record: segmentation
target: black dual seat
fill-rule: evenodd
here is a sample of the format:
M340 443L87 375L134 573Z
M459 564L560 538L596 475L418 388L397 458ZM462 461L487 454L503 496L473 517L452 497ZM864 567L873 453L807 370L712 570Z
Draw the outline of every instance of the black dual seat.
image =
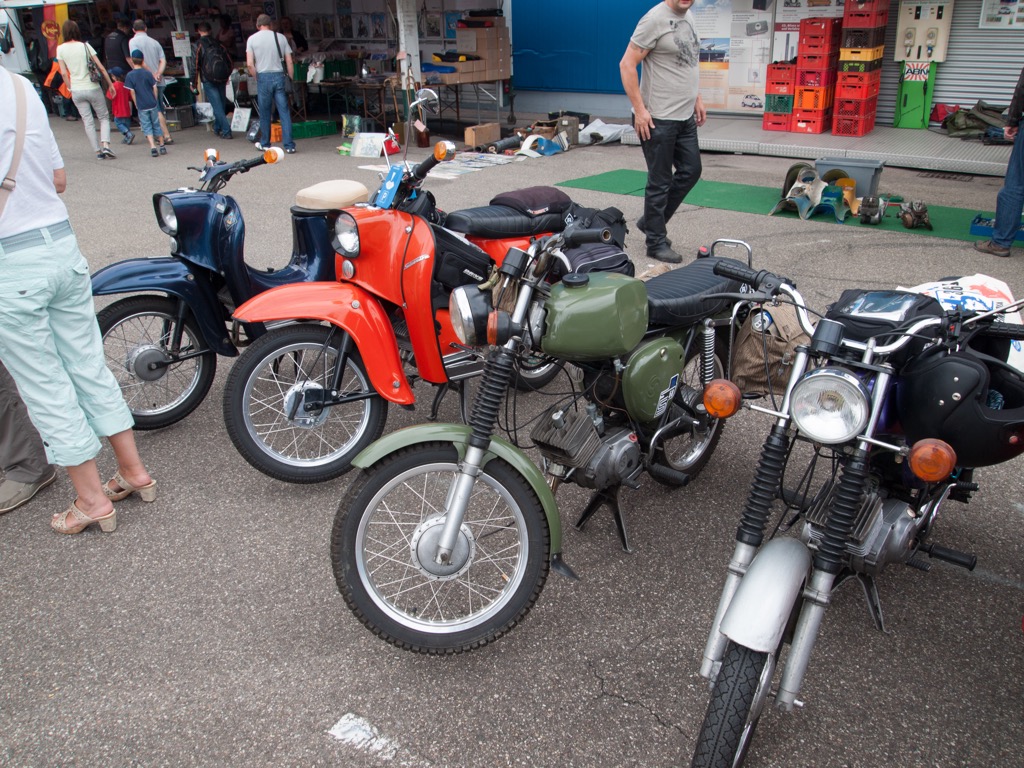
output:
M527 237L552 232L561 232L565 225L562 213L546 213L535 216L530 216L513 208L501 205L490 205L449 212L445 221L445 228L470 236L492 239L501 239L515 237Z
M741 284L736 280L714 274L713 269L716 262L723 261L732 261L741 266L747 266L732 259L700 258L690 263L652 278L646 282L649 308L649 322L651 326L684 326L692 324L706 316L719 313L732 303L729 299L706 299L711 294L739 292Z

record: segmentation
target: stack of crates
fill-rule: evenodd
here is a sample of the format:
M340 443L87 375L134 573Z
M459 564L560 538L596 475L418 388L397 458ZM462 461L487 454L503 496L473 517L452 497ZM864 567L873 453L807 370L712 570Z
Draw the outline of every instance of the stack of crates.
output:
M826 132L831 127L840 48L841 18L809 18L801 20L797 56L796 85L794 93L794 111L790 131L815 134Z
M796 80L796 65L792 63L774 63L769 65L767 69L765 109L763 115L763 129L773 131L789 131L791 128Z
M834 135L857 137L864 136L874 128L884 51L884 41L888 17L890 0L846 0L844 7L838 81L832 131Z

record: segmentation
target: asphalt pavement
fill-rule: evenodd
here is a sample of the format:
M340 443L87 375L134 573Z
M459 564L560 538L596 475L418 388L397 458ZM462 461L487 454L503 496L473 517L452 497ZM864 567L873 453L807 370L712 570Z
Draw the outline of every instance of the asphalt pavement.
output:
M766 424L746 412L729 423L713 461L688 487L671 491L648 479L621 497L634 553L620 549L609 514L598 514L582 534L571 527L588 495L572 486L559 490L566 560L583 578L575 583L552 574L531 615L503 639L475 652L449 658L423 657L396 649L375 638L349 612L333 584L327 538L347 477L315 486L292 486L261 475L237 454L225 433L220 398L230 361L220 357L217 378L205 403L181 424L137 435L139 448L160 488L157 502L120 501L117 532L61 537L49 531L49 519L74 497L66 472L27 506L0 518L0 763L5 765L500 766L666 766L688 764L707 701L707 685L696 673ZM800 697L807 705L789 716L771 711L761 720L749 766L1003 766L1020 763L1024 680L1021 463L979 470L981 489L969 506L949 504L934 541L979 555L973 574L936 561L930 573L893 566L878 581L889 634L875 631L857 586L843 587L827 616ZM950 275L986 272L1024 294L1024 250L1006 260L977 253L964 242L836 224L684 206L669 227L676 249L688 255L717 238L743 239L753 246L755 265L793 277L810 304L821 309L845 288L912 285ZM140 136L131 148L116 144L117 160L96 161L77 122L52 122L68 171L67 205L83 251L94 269L132 257L167 255L167 241L154 219L151 194L195 183L203 151L216 141L202 126L177 133L167 156L152 159ZM227 188L246 216L246 256L254 267L282 266L291 252L289 207L299 188L332 178L353 178L375 188L376 175L357 166L375 161L338 156L335 137L300 140L298 153L234 179ZM445 210L485 204L498 191L644 165L639 148L613 144L426 182ZM927 174L886 167L880 189L935 204L993 211L1001 179ZM780 187L790 159L704 153L704 178ZM631 225L641 213L642 198L571 189L584 206L619 206ZM388 430L426 420L432 390L420 383L416 411L390 410ZM241 138L216 144L229 161L256 154ZM640 269L648 265L635 227L627 242ZM448 398L441 418L458 420L457 402ZM104 474L115 468L108 448L98 458Z

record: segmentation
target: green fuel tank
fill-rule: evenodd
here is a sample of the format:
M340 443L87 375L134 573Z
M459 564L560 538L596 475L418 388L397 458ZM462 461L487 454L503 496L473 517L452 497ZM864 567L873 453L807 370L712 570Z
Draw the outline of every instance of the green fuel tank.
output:
M562 281L552 287L546 306L546 324L540 346L545 354L568 360L596 360L621 356L634 349L641 340L648 327L648 302L645 284L637 279L616 273L573 274L565 275Z

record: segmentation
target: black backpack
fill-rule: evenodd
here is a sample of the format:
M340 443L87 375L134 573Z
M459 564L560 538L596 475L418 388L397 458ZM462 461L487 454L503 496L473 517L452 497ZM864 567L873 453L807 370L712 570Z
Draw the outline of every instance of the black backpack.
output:
M200 45L199 60L199 67L202 79L216 83L223 83L228 81L232 70L231 63L225 48L218 41L207 36Z

